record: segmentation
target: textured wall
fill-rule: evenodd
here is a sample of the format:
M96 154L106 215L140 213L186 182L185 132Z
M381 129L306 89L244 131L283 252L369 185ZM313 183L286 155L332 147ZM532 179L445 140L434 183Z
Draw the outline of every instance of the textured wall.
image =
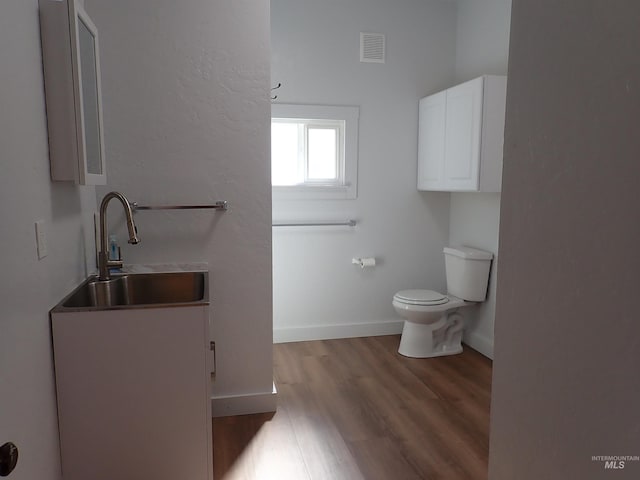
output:
M11 440L18 446L20 458L11 480L60 479L60 472L54 379L48 311L95 268L92 217L95 206L95 188L50 181L37 0L9 0L0 3L0 143L0 221L2 225L0 240L0 258L3 266L0 281L0 444ZM49 255L41 260L37 259L34 224L36 220L44 220Z
M355 0L327 2L272 0L272 76L274 84L281 81L277 102L332 105L355 105L360 107L359 136L358 199L352 200L274 202L274 220L344 220L355 217L359 222L357 228L322 228L274 229L274 336L277 340L375 334L391 330L398 331L402 324L391 304L392 296L401 289L416 288L443 289L445 285L443 247L447 242L449 197L447 193L420 193L416 188L418 99L450 85L454 76L455 46L455 5L447 2L404 0L399 2ZM359 32L386 34L387 56L385 64L359 63ZM379 261L377 267L363 270L351 264L351 258L375 256Z
M142 204L190 204L228 200L231 209L224 214L210 211L145 212L136 215L141 242L138 246L123 245L123 253L126 263L156 263L194 261L208 261L212 279L213 335L217 343L218 373L214 396L252 395L272 391L271 207L269 145L269 5L267 0L215 1L202 0L162 1L87 0L86 5L101 33L106 148L109 161L109 189L117 189Z
M595 0L543 1L514 0L513 9L506 124L504 176L500 224L500 243L491 434L490 476L492 480L640 478L640 461L626 462L624 469L607 471L603 462L592 461L591 456L640 456L638 409L640 402L640 327L637 310L640 232L638 190L640 147L640 65L638 61L640 6L636 1L603 2Z

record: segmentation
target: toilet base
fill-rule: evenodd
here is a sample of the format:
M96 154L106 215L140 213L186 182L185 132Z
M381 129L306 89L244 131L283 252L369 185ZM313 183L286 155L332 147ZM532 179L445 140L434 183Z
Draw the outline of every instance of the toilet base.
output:
M461 342L462 338L462 320L459 314L455 313L448 316L446 315L435 323L431 324L421 324L408 321L405 321L398 351L403 356L414 358L428 358L441 356L458 354L463 351Z

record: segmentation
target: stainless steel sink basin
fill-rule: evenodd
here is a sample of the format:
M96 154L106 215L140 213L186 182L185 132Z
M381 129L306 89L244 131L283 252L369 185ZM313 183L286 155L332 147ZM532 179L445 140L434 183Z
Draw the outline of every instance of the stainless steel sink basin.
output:
M166 306L182 304L191 304L207 302L207 272L176 272L169 273L129 274L114 276L109 280L101 281L94 277L89 278L61 302L55 309L59 310L78 309L134 308L148 306Z

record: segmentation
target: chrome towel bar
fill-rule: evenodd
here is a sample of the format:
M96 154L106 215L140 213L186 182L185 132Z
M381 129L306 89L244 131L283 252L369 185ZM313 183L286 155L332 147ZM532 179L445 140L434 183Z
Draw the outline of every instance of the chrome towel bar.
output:
M344 226L355 227L357 224L357 220L351 219L345 222L315 222L303 223L304 222L297 223L273 223L272 226L275 227L297 227L320 226Z
M151 206L139 205L136 201L130 204L133 211L146 210L173 210L196 209L211 209L224 211L228 210L228 201L218 201L213 204L205 205L171 205Z

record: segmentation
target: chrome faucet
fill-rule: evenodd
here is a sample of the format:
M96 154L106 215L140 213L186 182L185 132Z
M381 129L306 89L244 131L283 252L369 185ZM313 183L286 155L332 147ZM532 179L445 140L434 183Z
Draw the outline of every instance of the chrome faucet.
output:
M137 230L133 218L133 214L130 203L124 195L118 192L109 192L103 199L100 206L100 252L98 258L99 276L99 280L110 280L109 268L121 268L123 265L122 259L114 260L109 259L108 247L107 216L107 207L110 200L116 198L121 202L124 208L126 217L126 221L129 234L129 238L128 243L133 244L138 244L140 240L137 235Z

